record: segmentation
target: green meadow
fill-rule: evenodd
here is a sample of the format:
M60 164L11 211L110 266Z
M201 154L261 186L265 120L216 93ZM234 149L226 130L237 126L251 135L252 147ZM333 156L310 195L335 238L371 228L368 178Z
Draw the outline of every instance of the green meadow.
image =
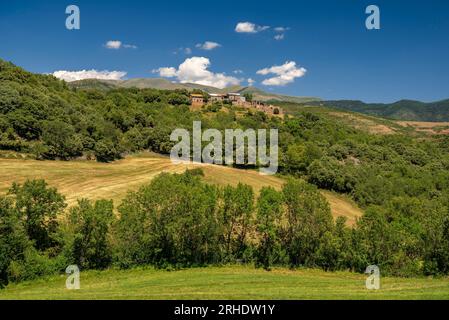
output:
M309 269L292 270L280 268L276 268L269 272L249 266L232 266L228 267L218 267L198 268L175 271L148 269L93 271L80 272L81 290L67 290L65 286L66 276L62 275L11 285L0 291L0 300L8 299L85 300L126 299L161 300L191 299L195 300L210 299L247 299L251 300L278 299L379 299L449 299L449 278L395 278L389 277L381 278L381 289L376 291L367 290L365 286L365 275L346 272L327 272Z

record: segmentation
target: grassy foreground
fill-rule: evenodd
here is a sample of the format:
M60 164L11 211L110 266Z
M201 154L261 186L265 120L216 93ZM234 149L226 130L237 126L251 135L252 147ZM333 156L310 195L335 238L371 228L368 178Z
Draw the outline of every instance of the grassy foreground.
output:
M315 270L301 270L275 269L270 272L256 269L250 266L233 266L229 267L216 267L192 269L177 271L146 270L142 269L123 271L114 270L81 272L81 290L71 291L65 289L65 275L58 276L12 285L0 291L0 299L69 299L84 300L107 299L136 299L159 300L186 299L247 299L251 300L264 299L449 299L449 278L434 279L430 278L381 278L381 289L377 291L370 291L365 288L365 275L344 272L326 272Z

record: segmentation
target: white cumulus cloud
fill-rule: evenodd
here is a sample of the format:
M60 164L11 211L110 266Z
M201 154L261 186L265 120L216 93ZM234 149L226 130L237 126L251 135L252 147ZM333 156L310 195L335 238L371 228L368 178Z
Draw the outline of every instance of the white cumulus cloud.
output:
M110 49L114 49L117 50L121 48L122 44L122 42L117 40L112 40L110 41L109 41L105 44L106 48Z
M253 23L249 22L239 22L236 26L235 31L238 33L257 33L266 30L270 28L269 26L263 26L257 25Z
M249 86L253 86L254 85L256 81L250 78L248 78L247 81Z
M135 45L131 44L125 44L121 41L117 40L110 40L109 42L108 40L104 46L108 49L118 50L122 48L129 49L135 49L139 48Z
M220 88L224 88L231 85L236 85L240 84L241 80L223 73L215 73L208 70L211 64L209 59L204 57L192 57L186 59L177 69L173 67L165 67L153 70L154 73L158 73L160 76L165 77L175 78L182 83L193 83Z
M151 72L156 73L157 73L161 76L170 78L178 76L177 75L177 69L173 67L160 67L162 68L155 69Z
M293 82L297 78L303 77L307 71L304 67L297 67L296 62L292 61L288 61L282 65L278 66L274 66L257 71L257 74L267 76L265 75L274 74L275 76L264 80L262 83L267 86L283 86Z
M221 44L220 44L216 42L210 41L205 41L207 42L197 44L196 47L197 48L204 50L212 50L221 47Z
M70 71L66 71L62 70L53 72L53 76L57 78L70 82L86 79L90 79L113 80L120 80L126 76L128 72L118 71L98 71L93 69L93 70Z

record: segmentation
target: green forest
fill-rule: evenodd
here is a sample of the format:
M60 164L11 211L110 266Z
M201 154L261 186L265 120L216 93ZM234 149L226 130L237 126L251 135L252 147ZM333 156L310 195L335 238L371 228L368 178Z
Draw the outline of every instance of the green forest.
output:
M308 102L309 105L324 106L337 109L353 111L366 114L398 120L425 121L433 121L438 122L449 121L449 99L428 103L412 100L403 100L388 104L384 103L366 103L356 100L318 101L312 101Z
M305 267L363 272L369 264L377 264L383 273L398 276L449 275L449 136L411 136L406 134L376 135L348 126L329 116L298 105L283 119L258 112L243 112L234 106L218 107L194 112L189 109L189 91L122 88L104 90L71 88L64 82L48 75L33 74L0 59L0 149L27 154L36 159L65 161L76 159L110 162L143 149L167 155L171 149L170 133L177 128L190 129L194 120L201 120L204 128L279 129L280 159L279 174L288 180L281 192L265 187L257 196L250 186L218 187L203 183L201 169L177 175L163 174L136 192L130 192L122 205L115 209L109 199L94 201L80 199L77 206L68 209L63 195L42 180L34 180L12 185L8 193L0 196L0 285L60 272L70 264L78 264L82 269L129 268L144 265L167 268L246 263L269 270L272 266ZM317 189L325 189L349 195L366 212L353 228L346 226L344 219L333 220L327 203Z

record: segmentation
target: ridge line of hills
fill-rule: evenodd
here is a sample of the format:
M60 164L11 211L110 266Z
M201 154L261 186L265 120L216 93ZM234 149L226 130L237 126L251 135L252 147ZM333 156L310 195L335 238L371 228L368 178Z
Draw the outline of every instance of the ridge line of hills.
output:
M88 79L71 82L66 83L68 87L80 89L96 89L106 91L121 88L128 88L170 90L182 89L187 90L199 89L209 93L226 93L235 92L243 94L248 93L252 94L254 99L282 106L288 104L290 110L303 107L312 106L325 107L340 110L354 112L394 120L425 122L449 122L449 99L427 103L413 100L402 100L392 103L368 103L358 100L330 100L326 101L316 97L309 97L291 96L266 92L256 87L240 86L233 86L223 89L191 83L177 83L161 78L135 78L127 80L110 80ZM7 65L6 61L0 59L0 64ZM16 66L11 63L10 66ZM26 71L18 67L21 70Z
M283 94L268 93L255 87L243 86L231 86L223 89L192 83L177 83L161 78L135 78L127 80L109 80L87 79L67 83L71 88L86 89L110 90L116 88L134 88L145 89L149 88L153 89L168 90L184 89L189 90L197 89L202 90L208 93L227 93L234 92L243 94L246 93L251 93L257 99L263 101L275 101L297 103L306 103L312 101L318 101L321 99L314 97L305 97L282 95Z
M243 86L233 86L223 89L191 83L177 83L161 78L136 78L127 80L107 80L89 79L76 81L68 83L69 87L81 89L90 89L109 90L117 88L136 88L143 89L148 88L166 90L184 89L189 90L197 89L202 90L208 93L226 93L235 92L243 94L248 93L252 94L256 100L267 101L273 103L290 103L299 104L303 106L320 106L370 115L394 120L415 121L442 122L449 121L449 99L427 103L425 102L404 99L393 103L368 103L358 100L330 100L326 101L316 97L307 97L291 96L273 93L269 93L255 87Z
M449 99L442 100L428 103L412 100L407 100L403 99L393 103L365 103L359 100L343 100L321 101L313 101L307 102L307 105L327 107L345 111L350 111L395 120L429 122L444 122L449 121Z

